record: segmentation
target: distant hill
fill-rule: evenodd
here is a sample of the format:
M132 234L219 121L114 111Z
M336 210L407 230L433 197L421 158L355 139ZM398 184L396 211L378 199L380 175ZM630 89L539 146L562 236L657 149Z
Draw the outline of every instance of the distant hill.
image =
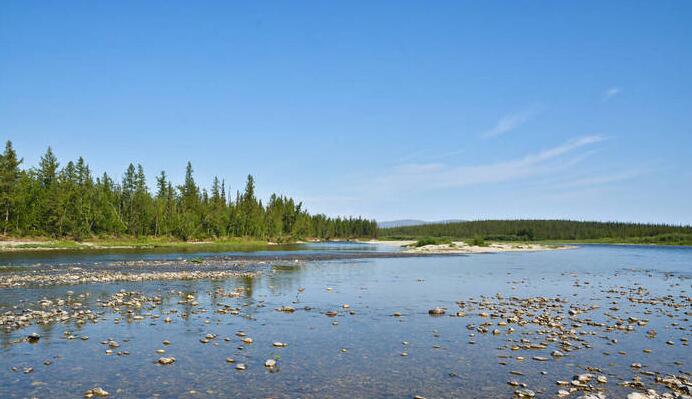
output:
M411 226L422 225L428 223L428 222L422 220L406 219L400 219L402 220L385 221L377 223L379 228L389 228L400 227Z
M378 222L378 227L383 228L391 228L400 227L415 226L431 224L440 224L460 222L460 219L454 219L435 221L427 221L412 219L402 219L398 220Z
M575 221L571 220L480 220L478 221L450 221L439 223L421 223L413 225L402 225L387 228L383 224L379 224L378 236L385 238L413 239L427 237L440 237L458 239L465 239L481 237L486 240L501 241L570 241L593 242L643 243L685 245L692 245L692 226L612 222Z

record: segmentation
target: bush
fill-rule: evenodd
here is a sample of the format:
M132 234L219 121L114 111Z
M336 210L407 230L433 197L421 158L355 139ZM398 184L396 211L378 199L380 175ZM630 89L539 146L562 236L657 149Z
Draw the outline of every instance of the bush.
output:
M475 246L479 246L484 247L489 245L487 244L482 236L475 236L474 238L468 241L467 242L468 245Z

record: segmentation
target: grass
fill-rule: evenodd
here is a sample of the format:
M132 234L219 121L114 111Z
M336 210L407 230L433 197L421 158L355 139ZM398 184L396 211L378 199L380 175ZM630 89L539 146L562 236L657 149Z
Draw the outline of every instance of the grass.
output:
M219 251L261 249L270 246L268 241L254 239L236 238L218 239L206 241L182 241L166 237L150 238L119 237L115 238L94 238L82 241L62 240L53 240L43 237L33 237L25 239L29 242L23 243L19 242L13 245L4 247L0 246L0 250L43 250L48 249L81 250L133 249L163 249L168 248L184 251L188 250L201 251Z

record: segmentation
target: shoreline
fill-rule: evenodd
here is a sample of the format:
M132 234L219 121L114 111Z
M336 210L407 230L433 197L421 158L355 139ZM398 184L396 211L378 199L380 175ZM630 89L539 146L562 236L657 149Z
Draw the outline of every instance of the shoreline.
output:
M182 250L195 249L220 249L254 248L258 249L282 245L274 242L261 240L241 239L190 241L184 241L161 239L145 239L139 240L135 239L91 240L82 241L42 239L16 239L0 240L0 254L6 253L46 251L120 250L132 250L141 249L145 250L158 249L178 249ZM296 244L292 242L284 245Z
M355 242L365 244L399 247L412 246L417 240L346 239L320 240L307 239L281 243L265 240L259 240L239 238L214 240L188 241L160 238L136 239L95 239L83 241L65 240L57 240L41 238L11 238L0 240L0 254L28 252L65 251L154 250L178 250L186 252L192 252L209 250L218 252L238 250L259 250L278 247L323 242ZM485 246L472 246L463 241L453 241L451 246L444 244L409 248L398 252L409 253L428 253L432 254L453 253L467 254L480 253L523 252L569 249L584 245L648 246L653 247L673 247L692 248L692 245L649 243L617 242L585 240L586 241L549 241L513 242L491 241Z
M372 240L370 241L359 241L361 242L379 245L386 245L402 247L408 247L401 252L412 254L484 254L514 252L532 252L573 249L578 247L574 245L553 244L531 243L512 243L490 242L486 245L482 246L478 246L470 245L462 241L454 241L450 244L434 244L417 247L411 246L417 242L413 240L387 241Z

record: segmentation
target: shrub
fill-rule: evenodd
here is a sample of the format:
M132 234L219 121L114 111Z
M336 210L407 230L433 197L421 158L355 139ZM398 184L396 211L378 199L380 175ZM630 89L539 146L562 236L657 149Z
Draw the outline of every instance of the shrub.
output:
M477 235L472 239L468 241L467 242L468 245L475 246L479 246L484 247L488 245L482 236Z

